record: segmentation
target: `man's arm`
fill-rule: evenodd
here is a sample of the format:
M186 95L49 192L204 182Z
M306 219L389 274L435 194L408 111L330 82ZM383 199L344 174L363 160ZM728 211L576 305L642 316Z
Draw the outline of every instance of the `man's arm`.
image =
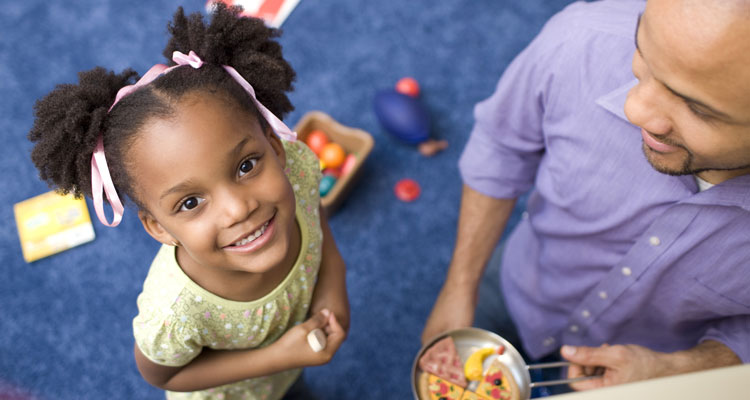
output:
M604 375L600 378L596 378L572 384L571 387L576 390L586 390L642 380L727 366L741 364L740 358L727 346L717 341L707 340L690 349L671 353L662 353L653 351L641 346L633 345L605 345L596 348L590 347L583 347L563 346L561 353L563 357L574 364L568 369L568 377L573 378L593 374L594 368L604 368Z
M485 266L500 238L517 199L498 199L486 196L464 184L461 202L456 242L451 263L443 286L422 334L422 341L425 342L434 336L451 329L469 326L472 324L477 300L477 291Z

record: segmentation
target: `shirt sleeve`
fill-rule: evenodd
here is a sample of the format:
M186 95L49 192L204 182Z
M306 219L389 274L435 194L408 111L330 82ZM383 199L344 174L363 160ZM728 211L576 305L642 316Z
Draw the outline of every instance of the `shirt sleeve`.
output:
M320 202L319 187L322 176L320 169L320 161L313 151L305 144L300 139L293 142L284 141L286 156L287 167L285 172L295 191L295 195L303 200L301 205L317 208Z
M700 341L713 340L722 343L728 347L741 359L743 363L750 363L750 334L750 314L740 316L725 318L718 321L714 326L710 327L706 333Z
M565 41L566 32L554 17L536 38L512 61L503 74L491 96L475 106L474 113L475 122L470 136L459 162L459 168L464 183L483 194L497 198L515 198L528 191L533 185L537 169L545 149L543 122L545 118L545 105L548 100L550 84L554 82L557 57Z
M199 355L202 349L196 327L191 324L189 319L185 321L179 317L170 309L160 310L155 307L151 307L146 299L139 299L139 314L133 319L133 331L136 343L142 354L156 364L167 366L182 366L186 365Z

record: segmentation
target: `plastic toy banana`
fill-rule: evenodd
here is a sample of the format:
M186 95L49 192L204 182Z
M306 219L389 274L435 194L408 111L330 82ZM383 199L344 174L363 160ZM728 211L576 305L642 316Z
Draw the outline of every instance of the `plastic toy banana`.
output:
M483 375L483 363L484 359L495 352L495 348L488 347L486 348L482 348L476 351L469 356L465 363L464 367L464 371L465 375L468 380L481 380Z

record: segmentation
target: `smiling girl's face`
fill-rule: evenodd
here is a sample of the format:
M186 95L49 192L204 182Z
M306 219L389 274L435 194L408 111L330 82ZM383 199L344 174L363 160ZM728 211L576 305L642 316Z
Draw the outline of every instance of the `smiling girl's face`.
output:
M254 114L216 94L192 92L182 97L174 107L176 112L170 118L148 121L128 153L128 162L140 202L146 208L139 213L145 229L159 241L166 244L179 243L178 258L180 265L189 275L204 274L233 279L247 273L262 274L277 268L291 266L297 256L299 243L295 212L296 208L293 190L284 172L286 159L282 144L275 134L263 131Z

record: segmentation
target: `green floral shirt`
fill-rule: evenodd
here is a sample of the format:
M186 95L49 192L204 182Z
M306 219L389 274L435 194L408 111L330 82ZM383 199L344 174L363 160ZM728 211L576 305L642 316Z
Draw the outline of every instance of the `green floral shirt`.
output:
M142 353L154 363L167 366L184 366L200 354L202 348L221 349L249 349L267 346L277 340L285 331L306 319L321 260L322 238L319 213L319 191L320 172L318 158L303 143L282 141L286 152L286 174L295 192L296 202L296 216L301 232L301 249L295 264L281 284L264 297L250 302L241 302L224 299L204 289L194 282L184 273L176 262L175 247L165 245L161 247L152 264L137 302L139 313L132 322L136 342ZM219 400L250 399L274 400L280 399L302 371L295 369L264 377L255 378L203 391L185 393L167 392L167 399L215 399Z

